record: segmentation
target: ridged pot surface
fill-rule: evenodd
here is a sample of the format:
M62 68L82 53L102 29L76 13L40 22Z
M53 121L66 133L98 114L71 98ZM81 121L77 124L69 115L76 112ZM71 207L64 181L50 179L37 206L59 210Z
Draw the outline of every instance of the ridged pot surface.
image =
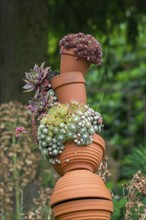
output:
M60 67L60 71L61 75L63 73L67 74L69 72L74 72L78 71L82 73L84 76L88 70L91 63L89 62L85 59L77 59L74 54L74 50L73 48L69 49L64 49L62 46L61 48L61 56Z
M61 74L54 77L53 78L51 81L52 88L54 89L57 95L59 103L70 103L70 101L76 101L83 104L86 104L86 96L85 81L83 76L81 72L68 72L68 74Z
M62 154L58 156L58 158L61 162L61 164L55 165L53 166L57 173L61 174L59 175L63 175L67 172L74 170L78 170L82 169L89 170L92 172L95 172L99 166L101 162L105 148L105 143L103 138L99 135L95 134L94 136L93 134L93 140L92 144L85 146L79 146L72 142L73 143L66 143L65 145L65 149L64 149Z
M109 220L113 211L113 206L112 201L108 200L100 199L85 199L87 198L80 200L69 201L62 203L59 204L53 207L53 209L52 209L56 220L72 220L76 219L79 220L83 219L90 220L94 219L103 220Z
M110 192L106 187L102 179L97 175L87 170L76 170L74 171L68 172L62 177L58 180L55 186L54 191L51 197L50 203L52 207L59 203L61 203L65 201L76 199L91 198L89 199L97 198L111 200L111 196Z

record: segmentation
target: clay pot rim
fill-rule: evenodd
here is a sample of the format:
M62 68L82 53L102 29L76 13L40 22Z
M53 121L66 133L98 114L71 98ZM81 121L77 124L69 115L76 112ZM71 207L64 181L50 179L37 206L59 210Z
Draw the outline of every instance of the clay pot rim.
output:
M93 137L93 141L91 144L84 146L81 147L72 141L70 142L66 142L65 144L65 148L64 151L66 152L57 158L61 160L61 164L57 164L53 166L56 172L57 172L62 176L66 173L70 171L76 170L89 170L94 173L99 166L102 158L104 154L105 148L105 144L104 140L100 135L96 134L94 134ZM78 163L82 164L80 165L80 167ZM68 162L66 161L68 158Z
M68 49L62 46L61 46L60 50L60 54L65 54L73 56L75 56L75 60L76 59L78 58L76 57L74 51L75 47L73 48L68 48Z
M111 204L112 207L112 199L107 198L103 197L92 197L94 196L86 197L87 196L80 198L69 198L64 200L60 200L56 202L51 202L50 200L50 204L51 208L53 208L57 206L58 205L64 204L69 202L84 201L89 200L87 201L92 200L96 200L94 201L99 200L100 201L101 200L105 202L107 201L107 202Z
M89 61L85 58L78 58L75 53L74 50L75 48L76 50L76 47L68 48L63 47L65 46L61 46L60 51L61 56L63 54L73 56L75 57L75 60L83 60L90 65L92 62Z
M87 210L102 210L111 211L112 213L113 209L113 204L111 200L103 199L89 198L85 198L83 199L79 199L71 200L59 203L53 206L53 208L58 209L59 212L63 210L64 213L64 210L67 214L68 210L72 212L74 209L75 207L75 210L79 211L79 210L81 211L82 209ZM66 205L72 206L72 208L68 207L69 208L64 209ZM86 209L85 206L88 206ZM105 204L106 201L106 206ZM80 204L81 202L81 206ZM89 207L90 205L90 209Z
M103 138L98 134L95 133L92 137L93 137L93 140L91 144L83 146L79 146L75 143L72 141L66 142L63 144L73 144L77 146L79 148L81 148L89 146L93 144L97 144L98 145L104 150L105 150L105 142Z
M53 88L55 91L55 89L60 87L64 85L76 83L81 83L85 84L86 83L82 73L78 71L74 72L69 72L63 73L52 78L51 81L50 81ZM69 81L70 80L67 80L63 82L62 81L61 79L64 78L70 78L68 77L73 75L74 77L74 78ZM81 77L79 79L77 78L76 77L77 76ZM55 85L52 85L53 84Z
M98 191L96 186L93 189L86 191L86 189L82 189L81 191L81 187L66 187L66 194L64 190L60 190L60 189L55 191L53 195L52 194L50 203L52 207L57 204L65 201L70 200L86 198L86 199L89 198L103 199L112 201L111 194L110 196L110 192L107 188L101 187L98 186ZM74 189L74 193L71 192L71 190L73 191ZM75 193L80 192L77 194ZM88 184L87 185L88 187Z
M101 134L95 134L93 135L93 139L92 143L98 143L96 144L101 145L99 146L103 148L104 151L105 149L105 143L104 139L99 135Z

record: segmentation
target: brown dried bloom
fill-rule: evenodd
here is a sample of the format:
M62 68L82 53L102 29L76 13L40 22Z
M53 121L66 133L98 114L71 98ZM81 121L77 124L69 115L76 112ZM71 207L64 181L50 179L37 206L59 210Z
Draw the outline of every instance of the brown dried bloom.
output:
M52 192L50 188L46 188L46 189L41 188L39 192L39 197L34 199L33 201L36 206L36 209L34 210L29 210L26 214L24 218L26 220L44 220L48 219L53 220L53 218L51 216L51 210L49 206L49 204L50 196Z
M111 175L110 171L108 169L108 159L109 159L107 155L104 155L102 160L100 164L100 166L98 170L98 174L102 179L105 183L106 181L106 177Z
M21 138L19 140L15 138L15 134L14 134L16 126L22 126L26 128L30 133L28 121L28 117L29 117L25 108L23 105L17 102L9 102L0 106L0 113L1 133L1 137L0 160L0 168L1 166L0 173L1 178L0 193L1 197L0 210L2 218L7 219L7 220L12 219L12 212L13 214L12 206L14 202L14 197L16 202L16 200L20 200L20 188L24 187L29 182L33 179L36 174L36 168L38 164L39 157L32 153L30 148L26 143L25 139Z
M124 190L124 195L126 199L127 203L126 202L126 207L125 218L126 220L133 219L133 215L136 215L136 218L140 220L142 220L146 219L146 206L143 204L142 199L145 195L146 197L146 177L140 172L142 171L138 171L135 175L134 173L132 180L129 183L125 185Z

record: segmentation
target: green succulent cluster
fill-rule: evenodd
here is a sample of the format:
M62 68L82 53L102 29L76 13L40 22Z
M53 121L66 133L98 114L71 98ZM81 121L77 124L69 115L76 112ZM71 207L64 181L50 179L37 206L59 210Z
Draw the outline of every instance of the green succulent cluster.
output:
M96 112L88 106L74 102L69 103L71 104L63 104L57 103L49 109L48 114L42 118L41 123L38 129L39 147L43 155L48 157L51 164L59 164L60 162L57 156L62 153L65 147L64 143L72 141L79 146L83 146L91 144L93 139L92 138L93 134L101 132L103 127L101 115L97 112Z

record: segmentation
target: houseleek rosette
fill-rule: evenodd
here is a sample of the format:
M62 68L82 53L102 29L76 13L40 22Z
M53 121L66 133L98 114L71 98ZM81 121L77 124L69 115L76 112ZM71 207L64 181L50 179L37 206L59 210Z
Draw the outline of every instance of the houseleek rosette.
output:
M92 143L93 137L92 139L93 134L101 132L103 127L101 115L97 112L96 112L88 106L74 102L69 103L71 104L63 104L57 103L49 109L48 114L42 118L40 125L38 128L38 132L39 148L44 156L45 156L49 159L49 163L54 164L59 164L60 162L57 157L58 155L62 153L65 147L65 142L69 142L73 141L75 143L79 146L84 146L88 145Z

